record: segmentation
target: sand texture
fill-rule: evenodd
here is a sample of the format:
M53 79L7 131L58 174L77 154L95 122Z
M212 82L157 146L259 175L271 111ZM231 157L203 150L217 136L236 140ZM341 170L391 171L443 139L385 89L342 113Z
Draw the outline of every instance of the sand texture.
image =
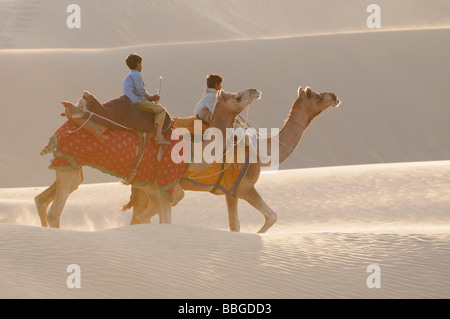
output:
M69 29L66 23L69 1L0 0L0 131L2 151L0 157L0 298L450 298L450 134L448 98L450 79L450 1L376 0L381 9L381 29L369 29L366 23L370 1L242 0L211 1L207 0L76 0L81 9L81 29ZM172 211L173 225L160 225L156 216L151 224L130 226L131 212L121 212L119 207L129 200L130 187L120 184L116 178L91 168L84 168L85 183L69 197L63 212L60 229L41 228L33 198L54 182L55 172L48 169L52 156L39 156L43 147L63 122L61 100L75 103L86 89L104 102L122 95L122 80L129 71L123 60L133 51L144 57L143 79L150 94L155 94L162 76L161 102L173 117L189 117L204 91L206 74L219 72L224 78L223 89L233 93L250 87L262 91L262 98L251 105L247 117L261 128L281 128L297 95L298 86L310 86L315 92L334 92L343 103L312 122L298 147L276 172L264 172L255 187L278 216L278 222L265 234L256 234L265 218L244 200L239 202L240 233L229 233L225 197L190 191ZM68 266L76 263L80 268L81 288L67 288ZM369 265L378 265L380 288L368 288Z

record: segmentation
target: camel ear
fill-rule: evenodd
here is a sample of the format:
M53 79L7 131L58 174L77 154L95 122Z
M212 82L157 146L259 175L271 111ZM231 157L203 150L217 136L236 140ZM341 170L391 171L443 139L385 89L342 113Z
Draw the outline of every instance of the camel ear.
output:
M227 95L225 91L223 90L219 90L217 93L217 97L222 98L220 99L225 100L227 99Z
M300 96L301 92L305 90L301 87L303 86L299 86L298 91L298 96Z
M309 86L305 88L307 89L305 90L307 98L310 98L312 94L311 95L312 91L311 89Z

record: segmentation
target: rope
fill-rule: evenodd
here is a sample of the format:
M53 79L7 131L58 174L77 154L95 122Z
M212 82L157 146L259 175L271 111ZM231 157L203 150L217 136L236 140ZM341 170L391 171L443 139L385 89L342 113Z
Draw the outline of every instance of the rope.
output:
M279 138L276 136L273 137L278 141L278 142L280 145L286 148L291 151L295 151L297 147L293 148L290 147L280 142ZM323 116L325 114L331 110L331 108L328 108L327 110L323 112L318 116L314 118L311 122L312 122ZM259 130L261 127L256 124L256 123L251 121L251 120L246 119L246 121L250 122L254 127L252 128L256 128L255 127ZM302 127L303 128L300 124L294 121L291 121L297 125ZM261 137L258 131L256 129L258 138ZM238 117L242 119L242 118L239 114ZM265 138L267 138L266 136Z
M134 129L127 127L112 120L102 116L94 112L87 110L86 109L85 113L89 113L90 115L89 117L80 127L73 131L69 131L69 133L72 133L77 131L85 125L92 117L94 115L104 120L108 121L113 124L128 130L134 130ZM163 131L167 130L171 125L172 120L166 128L163 128Z
M221 174L222 172L226 171L231 164L233 162L229 162L224 168L217 172L209 175L197 177L198 178L192 177L195 173L198 173L198 171L195 171L190 174L188 178L193 180L198 179L206 178ZM228 152L233 151L234 147L238 145L245 136L244 134L243 134L240 140L235 143L233 138L233 141L229 150L225 150L224 155L223 153L223 158L226 159L226 154L227 156ZM247 109L246 119L244 120L239 114L238 116L244 123L244 128L247 127L249 114L249 110L250 106L248 106Z
M74 133L81 129L91 118L93 114L91 114L87 120L81 125L76 129L74 131L70 131L70 129L68 132L69 134Z

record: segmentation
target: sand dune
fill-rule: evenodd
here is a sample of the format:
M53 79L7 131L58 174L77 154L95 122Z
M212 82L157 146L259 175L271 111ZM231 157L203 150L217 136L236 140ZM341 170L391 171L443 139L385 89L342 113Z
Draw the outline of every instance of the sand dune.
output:
M94 48L130 46L182 42L242 39L252 39L348 32L366 30L367 6L373 2L355 0L314 2L303 0L284 0L280 1L252 0L246 1L230 0L212 3L207 0L166 0L96 1L78 0L82 15L81 29L73 30L66 28L66 20L69 15L66 11L69 1L0 1L0 48ZM444 28L450 27L448 16L450 9L448 2L436 0L421 2L379 0L377 4L382 8L382 25L384 30L401 29Z
M30 199L42 189L38 188L0 189L0 242L1 298L268 298L448 298L450 221L449 173L450 161L401 164L350 166L293 170L263 174L257 187L267 202L279 215L279 222L265 235L254 234L263 223L262 216L246 203L239 204L242 233L227 232L226 206L224 198L204 193L188 192L186 197L174 210L174 225L149 225L127 226L131 213L120 213L117 207L128 199L128 187L115 183L82 186L69 199L62 217L61 230L39 228L37 215ZM381 267L381 289L367 289L367 266L374 263ZM81 267L81 289L68 289L66 267L75 263Z
M81 7L81 29L66 28L68 1L0 0L0 131L2 151L0 157L0 298L449 298L450 222L450 158L447 92L450 81L450 14L449 1L380 0L382 29L369 30L366 25L368 1L249 0L245 1L174 0L76 1ZM239 206L242 233L229 233L225 199L210 194L189 192L173 211L174 225L150 225L128 226L132 212L121 213L118 207L128 201L130 189L110 176L86 167L84 184L69 198L61 220L61 229L41 228L33 198L54 181L54 172L47 169L51 157L38 155L48 139L65 120L59 116L62 100L76 102L83 90L91 91L102 102L122 95L122 80L128 71L123 59L134 50L144 57L143 76L148 90L154 94L163 75L162 101L172 116L190 116L204 90L206 73L219 73L225 77L224 90L235 92L252 86L263 92L262 99L252 104L248 118L263 128L281 127L301 84L318 92L330 91L338 95L343 104L311 123L298 149L281 166L281 171L264 173L256 186L267 203L278 213L278 221L264 236L255 233L263 223L263 216L244 201ZM69 289L66 284L69 264L79 264L81 271L81 289ZM371 263L381 268L381 288L369 288L366 282Z
M450 168L449 161L381 164L288 170L263 173L257 184L257 188L270 206L280 215L276 225L269 233L289 231L290 228L306 232L335 231L353 232L362 229L373 231L391 229L412 229L416 231L436 227L448 227L450 223L450 198L448 193ZM120 182L99 184L84 184L69 197L61 222L61 228L82 231L96 231L125 226L129 223L131 213L120 213L119 207L129 201L130 188L119 183ZM228 218L226 214L226 205L224 197L195 192L187 192L184 200L174 208L174 222L181 225L196 226L220 230L228 230ZM8 188L0 189L0 223L6 223L39 226L40 222L32 199L46 188L40 187L27 188ZM263 215L243 201L240 207L241 230L245 232L256 232L264 222ZM214 204L215 209L211 210L211 205L204 203L205 200Z
M1 284L0 297L5 298L449 298L448 283L450 276L447 265L450 254L448 247L449 234L374 234L356 233L352 234L334 233L315 234L291 233L284 236L266 237L253 234L237 234L194 227L175 225L166 226L154 225L137 226L90 233L36 228L24 226L1 224L1 240L9 244L0 249L1 260L0 273ZM369 289L366 284L367 276L366 267L375 263L381 267L381 289ZM81 288L70 289L66 287L67 265L79 264L81 272Z
M221 73L225 77L224 88L232 92L253 86L263 92L263 100L253 103L248 117L262 128L281 127L295 98L298 85L310 86L317 91L333 91L343 102L341 107L328 113L313 123L306 133L298 150L282 165L281 169L374 163L444 160L450 157L447 137L450 133L446 119L450 116L445 94L450 72L447 58L450 53L450 45L446 40L450 30L428 30L339 35L266 40L238 41L184 45L168 45L138 48L146 62L143 74L149 90L155 92L159 84L159 76L164 76L162 102L173 116L190 116L196 101L202 96L205 75L211 72ZM3 85L2 108L7 115L0 117L0 130L3 147L7 152L0 155L1 187L43 186L52 182L54 174L46 168L51 158L38 155L49 138L64 121L59 115L61 109L60 100L76 101L83 90L88 89L103 102L122 94L121 80L127 71L122 59L130 52L129 48L106 51L86 52L81 51L47 52L0 53L1 68L0 81ZM86 175L86 183L112 182L116 179L89 169Z
M224 89L235 92L253 86L263 92L263 98L251 107L249 119L264 128L281 127L294 100L299 85L310 86L317 91L333 91L343 102L340 108L323 116L308 129L299 149L282 165L281 169L376 163L445 160L450 157L447 137L450 133L447 119L450 115L445 95L450 78L448 59L450 52L448 2L436 0L412 4L407 1L377 1L382 9L382 29L370 31L365 24L368 2L352 0L343 2L269 1L260 0L219 2L212 6L206 1L79 1L83 16L82 29L72 30L65 27L67 1L22 1L0 1L0 67L1 101L0 134L4 151L0 156L0 187L42 186L52 183L54 173L46 169L50 158L39 156L40 150L54 132L62 123L60 102L66 100L75 102L83 90L88 90L104 102L122 94L122 80L128 70L122 60L132 51L138 51L145 59L143 75L149 91L154 92L159 85L159 76L164 76L162 101L172 116L191 116L194 105L202 95L205 75L212 72L221 73L225 78ZM86 183L114 182L115 178L87 169Z

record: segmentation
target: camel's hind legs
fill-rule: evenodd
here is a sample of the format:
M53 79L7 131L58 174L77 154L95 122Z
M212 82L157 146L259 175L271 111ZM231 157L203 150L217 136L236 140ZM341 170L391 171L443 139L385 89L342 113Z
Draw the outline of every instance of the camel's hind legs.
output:
M61 214L69 195L82 183L84 179L82 169L74 169L76 170L64 171L56 171L56 182L45 191L39 195L34 199L38 203L37 205L42 225L48 226L43 222L43 218L45 215L45 211L43 208L50 203L50 198L53 198L53 202L46 217L47 223L50 227L59 228L60 224L60 218ZM44 195L47 191L47 196Z
M142 189L147 193L147 194L159 215L160 220L160 224L172 224L172 218L171 211L172 203L165 197L162 194L157 188L151 186L147 186Z
M161 192L153 187L143 187L145 188L132 187L132 193L130 198L130 202L122 207L122 212L133 206L133 213L130 224L131 225L147 223L151 223L151 218L155 215L159 213L160 219L160 223L172 223L171 211L171 207L177 205L184 197L184 192L180 185L176 184L173 194L173 201L171 202L161 194Z
M240 224L238 216L238 198L234 198L228 195L226 195L225 194L228 211L229 223L229 227L230 231L235 232L239 232L240 230Z
M131 220L129 225L143 224L147 223L151 223L151 217L157 213L151 201L144 190L140 188L136 187L131 188L132 193L131 195L130 202L133 202L133 211ZM125 206L124 206L123 210L130 208Z
M262 228L257 233L264 233L276 222L277 218L277 214L267 205L259 194L254 187L251 187L237 195L241 198L245 200L263 214L265 218L265 222Z

